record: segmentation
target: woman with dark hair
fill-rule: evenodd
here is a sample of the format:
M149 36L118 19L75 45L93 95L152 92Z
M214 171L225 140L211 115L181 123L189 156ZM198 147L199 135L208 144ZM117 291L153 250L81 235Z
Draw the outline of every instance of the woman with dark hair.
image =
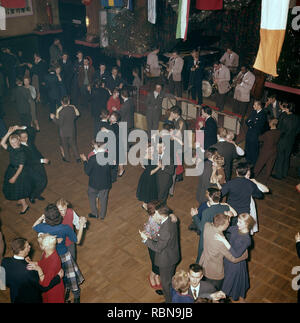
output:
M66 290L66 295L65 299L67 300L71 289L74 296L74 303L80 303L80 290L79 286L84 280L84 279L76 263L72 257L70 252L67 248L65 243L67 236L72 242L77 243L80 239L84 226L86 222L86 218L79 218L79 229L76 237L75 232L68 225L62 224L63 219L60 212L55 204L49 204L45 209L45 213L34 223L33 228L36 232L41 233L47 233L55 236L59 239L56 248L56 249L61 259L63 269L65 274L64 279Z
M30 175L27 169L26 162L26 156L21 144L19 135L13 134L16 130L24 129L22 128L24 127L14 126L9 128L8 132L6 134L2 139L0 144L3 148L9 152L10 156L10 163L4 175L3 192L4 195L7 200L17 201L22 207L20 214L23 215L30 209L25 199L30 197L32 189L32 184L30 179ZM6 143L8 139L9 143Z
M235 302L241 298L241 302L244 302L245 297L246 293L250 286L249 283L249 277L246 260L241 261L237 263L234 263L225 258L224 259L224 281L222 286L222 290L227 296L231 297ZM247 213L243 213L238 216L238 220L237 225L229 227L227 231L230 235L229 242L223 237L219 234L216 234L216 240L223 242L227 249L231 252L233 256L237 258L243 255L245 251L249 248L251 244L250 231L253 227L256 221Z

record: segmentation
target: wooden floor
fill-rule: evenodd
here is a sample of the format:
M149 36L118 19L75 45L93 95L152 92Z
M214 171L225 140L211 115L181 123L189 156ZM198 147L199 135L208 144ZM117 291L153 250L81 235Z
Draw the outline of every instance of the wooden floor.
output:
M147 249L141 241L138 231L148 219L135 196L138 180L142 171L140 167L126 166L126 173L114 185L110 192L107 217L104 221L90 219L82 243L78 248L78 264L85 278L85 282L81 285L82 291L81 302L135 303L160 302L164 300L162 296L158 296L150 287L147 278L151 268ZM291 283L294 276L291 273L293 267L299 265L299 260L296 255L294 237L296 232L300 231L299 196L295 189L298 179L290 177L283 181L270 180L271 195L267 195L264 200L257 201L259 224L259 232L254 237L254 245L249 263L250 285L246 301L262 303L296 302L296 292L292 290ZM0 197L2 230L7 244L6 256L11 256L9 244L12 239L20 236L28 239L32 246L32 258L37 261L41 254L37 243L36 234L32 229L32 225L41 214L47 203L53 202L61 196L71 201L78 215L85 216L90 212L87 194L88 177L84 173L82 164L78 164L73 160L71 164L66 164L61 161L58 146L58 134L56 126L47 119L48 108L40 106L38 112L41 128L36 140L37 147L53 163L46 167L48 176L48 186L43 194L47 200L31 205L29 214L21 216L15 202L5 200L1 191ZM169 205L175 212L181 223L181 240L182 260L178 268L187 269L189 264L195 261L197 253L198 236L187 229L191 221L190 208L198 206L195 198L197 182L197 178L190 177L177 184L174 197L169 200ZM77 123L78 129L78 144L80 153L88 154L91 149L92 123L88 110L83 112ZM8 153L1 148L0 153L0 178L2 183L5 170L8 164ZM17 119L13 105L8 103L5 120L8 126L13 125ZM9 291L0 291L0 302L9 302Z

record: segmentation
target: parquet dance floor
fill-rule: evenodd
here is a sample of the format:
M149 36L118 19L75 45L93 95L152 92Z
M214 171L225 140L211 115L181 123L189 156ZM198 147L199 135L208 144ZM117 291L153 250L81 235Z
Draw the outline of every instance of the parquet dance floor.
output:
M142 229L147 217L135 195L139 177L142 171L141 167L126 166L126 173L114 183L109 195L108 213L104 221L89 218L89 223L81 244L77 248L77 262L86 280L81 286L82 291L81 302L109 302L113 303L130 302L136 303L145 302L163 302L163 297L156 294L149 285L147 277L151 269L151 266L147 249L141 241L138 230ZM250 253L249 269L251 286L246 298L246 302L296 302L296 293L292 288L292 268L300 264L296 254L294 236L300 229L300 210L299 195L294 188L298 180L289 176L286 180L280 181L272 179L269 186L273 192L257 202L259 225L259 232L254 235L254 247ZM33 251L31 255L34 260L38 260L41 254L37 241L37 235L32 229L32 225L41 214L47 203L53 202L61 196L72 202L76 212L83 217L90 212L87 194L88 177L84 173L82 164L77 164L73 159L71 164L66 164L61 161L59 152L57 127L53 123L48 121L48 108L40 105L38 109L38 116L41 126L41 132L37 135L36 144L45 157L51 159L51 165L47 166L48 185L43 195L47 200L30 205L29 213L21 216L15 202L5 200L2 191L0 195L2 231L7 245L5 256L11 256L9 245L12 239L19 236L27 238L31 244ZM182 262L177 267L187 269L189 264L195 261L197 253L198 237L194 232L188 230L188 226L191 222L190 208L198 206L195 197L198 178L186 177L184 181L176 184L174 197L169 199L168 203L180 220ZM82 112L77 124L78 134L78 144L80 153L88 154L91 149L91 141L93 130L93 123L88 110ZM8 153L1 148L0 153L0 177L2 186L4 172L8 164ZM13 125L13 120L18 120L13 104L7 104L5 120L8 126ZM0 302L9 302L9 291L0 291Z

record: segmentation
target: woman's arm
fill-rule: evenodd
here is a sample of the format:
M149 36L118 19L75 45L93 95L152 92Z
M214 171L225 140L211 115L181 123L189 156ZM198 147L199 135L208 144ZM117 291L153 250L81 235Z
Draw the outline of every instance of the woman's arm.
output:
M18 126L13 126L9 128L5 136L2 138L0 143L2 147L6 150L7 150L7 143L6 143L10 135L15 131L21 127Z
M77 240L76 244L79 244L82 238L83 230L85 225L87 221L85 217L80 217L79 220L79 229L77 235Z
M26 266L27 270L33 270L37 271L39 276L40 282L44 282L43 281L45 277L45 276L40 266L35 262L31 262Z
M13 177L12 176L9 180L9 183L14 184L16 181L18 177L22 171L24 167L24 165L19 165L19 166L16 172Z
M35 226L43 222L45 218L45 217L44 213L40 218L37 219L35 223L34 223L32 227L34 228Z
M156 168L151 171L150 174L151 176L155 174L161 167L163 165L159 164Z

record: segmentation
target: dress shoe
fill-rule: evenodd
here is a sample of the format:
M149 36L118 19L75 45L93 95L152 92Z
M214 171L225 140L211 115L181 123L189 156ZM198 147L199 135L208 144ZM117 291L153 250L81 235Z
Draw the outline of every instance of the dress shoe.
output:
M90 214L89 212L88 217L93 218L97 218L99 217L91 213Z
M162 294L163 296L163 291L160 289L158 289L154 291L156 292L156 293L161 296Z
M120 177L122 177L125 172L125 170L123 170L123 172L117 175Z
M22 215L26 214L30 207L28 205L27 207L24 211L20 212L20 215Z
M42 196L39 196L35 198L39 200L42 201L46 199Z
M62 156L62 161L67 162L65 163L69 163L71 162L67 160L63 157Z
M31 204L34 204L35 203L35 199L34 198L30 198L29 200Z
M77 164L78 163L81 163L81 159L79 158L80 159L76 159Z

